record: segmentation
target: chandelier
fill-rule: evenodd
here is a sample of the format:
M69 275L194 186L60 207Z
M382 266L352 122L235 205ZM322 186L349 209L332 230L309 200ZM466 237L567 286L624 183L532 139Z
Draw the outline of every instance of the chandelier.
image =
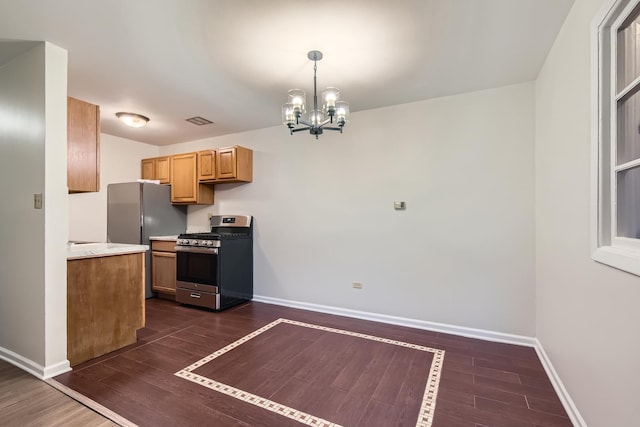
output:
M339 89L332 87L326 88L322 93L322 108L319 109L318 103L316 77L317 67L317 62L323 58L322 52L316 50L308 51L307 57L314 62L313 93L313 109L309 114L305 120L303 116L306 112L306 108L305 104L306 100L305 91L298 89L293 89L288 91L288 102L282 106L283 123L289 128L291 136L294 132L309 130L310 135L315 135L316 139L326 130L342 131L347 119L349 111L349 106L347 102L339 101L340 95Z

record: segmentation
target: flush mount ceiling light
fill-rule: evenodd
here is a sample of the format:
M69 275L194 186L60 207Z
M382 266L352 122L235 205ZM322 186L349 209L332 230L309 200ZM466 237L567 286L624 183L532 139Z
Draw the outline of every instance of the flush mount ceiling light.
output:
M320 110L318 106L316 76L317 66L317 61L321 60L323 56L321 52L316 50L311 50L307 55L310 60L314 61L313 94L313 109L308 115L306 120L302 117L306 113L305 98L305 91L298 89L293 89L288 91L288 101L282 108L283 123L289 128L290 134L301 131L307 130L318 139L318 135L322 134L324 130L333 130L341 132L346 122L349 111L349 106L347 102L339 101L340 95L339 89L332 87L326 88L322 93L323 104Z
M149 122L149 118L139 114L133 113L121 112L116 113L117 118L124 122L128 126L137 128L146 126L145 125Z

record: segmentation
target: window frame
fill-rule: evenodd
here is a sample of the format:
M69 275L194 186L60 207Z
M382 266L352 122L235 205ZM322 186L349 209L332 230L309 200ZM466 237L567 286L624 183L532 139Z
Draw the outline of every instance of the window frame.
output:
M636 160L620 165L616 165L617 135L617 101L640 85L640 76L619 92L616 84L617 46L617 31L639 4L640 0L609 0L593 20L591 33L592 101L592 210L591 257L596 261L627 272L640 276L640 239L627 238L616 236L617 224L616 202L617 190L615 174L621 170L629 170L634 164L640 164L640 160Z

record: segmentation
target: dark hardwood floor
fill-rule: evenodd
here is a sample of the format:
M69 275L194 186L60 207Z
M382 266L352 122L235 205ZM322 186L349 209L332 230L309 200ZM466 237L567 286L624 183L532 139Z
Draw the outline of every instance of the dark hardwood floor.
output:
M252 302L219 313L183 306L165 300L147 299L146 327L140 330L136 344L74 367L73 371L54 379L141 426L269 426L329 425L356 426L513 427L572 426L533 349L260 303Z

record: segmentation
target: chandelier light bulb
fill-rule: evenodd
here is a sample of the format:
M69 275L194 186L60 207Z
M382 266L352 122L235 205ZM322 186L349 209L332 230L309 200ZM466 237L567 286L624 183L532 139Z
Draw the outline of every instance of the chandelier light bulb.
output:
M326 108L331 108L335 107L336 101L338 101L340 92L338 88L329 87L323 91L322 95L325 105Z
M318 126L324 121L324 114L320 111L314 111L309 114L309 120L313 125Z
M299 89L293 89L288 91L288 103L293 105L294 113L298 115L298 117L306 112L306 106L305 108L306 99L306 95L304 91Z
M288 126L292 126L294 125L296 120L294 110L294 105L289 103L285 103L287 104L283 104L282 110L282 114L283 124L287 125Z
M340 101L336 103L336 113L338 120L342 119L346 122L347 121L347 117L349 113L349 106L348 102Z

